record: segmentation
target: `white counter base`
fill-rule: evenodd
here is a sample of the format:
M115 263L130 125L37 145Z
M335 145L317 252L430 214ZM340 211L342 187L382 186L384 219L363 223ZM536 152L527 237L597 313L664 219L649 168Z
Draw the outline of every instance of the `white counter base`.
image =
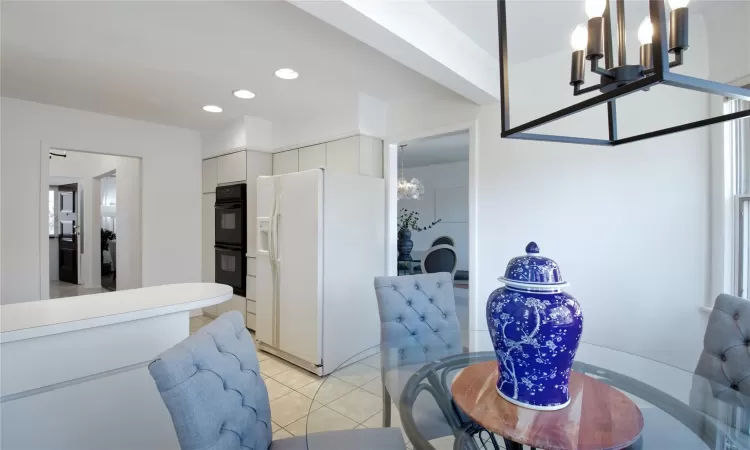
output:
M169 414L147 369L147 364L162 352L189 336L189 313L195 303L205 300L185 295L186 289L175 284L177 294L171 306L158 301L156 309L137 309L141 318L116 322L111 315L103 321L91 316L85 320L94 327L81 327L80 322L70 331L48 334L39 329L25 332L37 337L1 340L2 364L0 368L0 425L2 429L0 448L4 450L29 449L72 450L97 449L179 449ZM198 290L217 303L231 299L231 288L221 285L207 284ZM135 297L149 298L154 292L138 292L157 289L160 295L166 293L164 287L124 291ZM119 317L132 318L132 311L121 310ZM108 301L107 294L96 294L97 301ZM153 310L171 311L165 314L155 314ZM119 304L122 296L114 298ZM13 329L16 334L24 329Z

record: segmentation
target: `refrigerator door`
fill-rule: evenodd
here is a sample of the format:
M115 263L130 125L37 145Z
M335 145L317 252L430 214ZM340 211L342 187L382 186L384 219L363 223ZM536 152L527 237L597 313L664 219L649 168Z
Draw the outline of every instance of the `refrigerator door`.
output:
M272 346L276 345L277 317L275 295L275 271L273 253L270 248L273 235L271 224L277 195L278 177L258 177L257 182L257 214L256 265L256 339L261 342Z
M322 234L323 170L313 170L280 176L280 186L277 246L279 271L278 340L277 347L283 351L316 365L322 364L322 249Z

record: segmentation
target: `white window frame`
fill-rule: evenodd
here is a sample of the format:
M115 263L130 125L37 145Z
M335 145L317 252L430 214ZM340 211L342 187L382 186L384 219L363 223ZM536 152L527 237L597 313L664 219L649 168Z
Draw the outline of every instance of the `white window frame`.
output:
M731 245L732 263L730 268L730 279L731 293L744 298L750 298L748 290L750 277L750 232L748 225L748 213L750 209L750 157L750 120L742 119L725 123L725 144L728 150L726 162L728 170L727 172L732 205L728 212L728 222L732 224L732 232L728 239ZM730 113L750 108L750 102L731 99L726 99L724 105L725 112Z

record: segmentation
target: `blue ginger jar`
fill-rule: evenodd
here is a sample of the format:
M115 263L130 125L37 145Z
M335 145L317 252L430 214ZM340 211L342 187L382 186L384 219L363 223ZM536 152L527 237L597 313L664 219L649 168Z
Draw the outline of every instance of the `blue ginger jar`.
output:
M486 308L488 327L498 361L497 392L511 403L534 410L555 410L564 408L570 401L568 386L570 372L582 332L583 320L580 305L574 297L561 290L569 284L563 280L558 266L553 260L539 255L539 247L532 241L526 248L526 255L511 259L507 266L505 275L498 279L506 285L497 289L489 296Z

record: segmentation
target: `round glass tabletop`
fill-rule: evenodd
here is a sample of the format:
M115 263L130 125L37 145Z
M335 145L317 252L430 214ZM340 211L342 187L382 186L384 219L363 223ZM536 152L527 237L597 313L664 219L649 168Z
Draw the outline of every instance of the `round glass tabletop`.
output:
M330 441L318 432L368 428L373 432L349 434L355 448L404 448L391 440L393 433L381 429L388 426L399 428L408 448L433 450L454 449L503 449L542 448L546 450L625 448L652 450L719 450L750 449L750 398L730 388L676 367L622 351L582 342L576 355L574 367L577 390L571 375L571 403L559 411L536 411L512 404L496 393L497 363L494 352L470 352L459 346L430 361L407 362L401 349L376 346L346 360L319 385L307 419L307 449L322 450L330 448Z

